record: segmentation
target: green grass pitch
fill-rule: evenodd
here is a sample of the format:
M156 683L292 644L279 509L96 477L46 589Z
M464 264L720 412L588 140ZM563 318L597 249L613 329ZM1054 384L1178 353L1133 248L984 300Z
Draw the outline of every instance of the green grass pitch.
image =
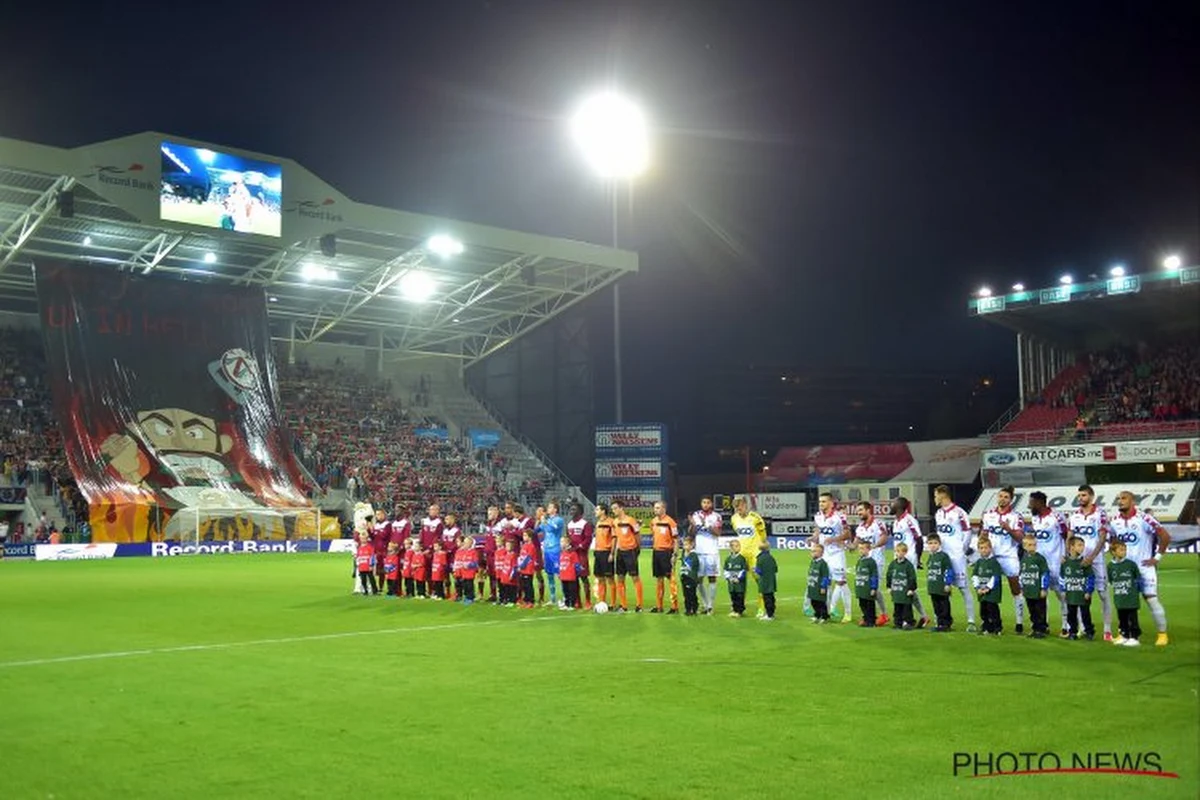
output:
M52 563L0 561L0 795L5 798L464 797L868 797L1195 797L1200 775L1200 581L1196 555L1169 556L1160 577L1173 640L1170 647L1133 650L1094 642L1041 641L810 624L798 602L807 555L782 551L779 619L770 625L748 619L597 615L351 596L348 555L254 555ZM1155 752L1177 779L1100 774L954 777L954 752ZM723 587L717 611L729 610Z

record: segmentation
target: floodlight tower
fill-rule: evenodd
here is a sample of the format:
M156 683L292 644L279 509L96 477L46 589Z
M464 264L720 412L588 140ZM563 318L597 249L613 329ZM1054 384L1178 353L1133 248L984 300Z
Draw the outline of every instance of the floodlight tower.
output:
M618 199L620 183L625 182L632 196L633 181L648 169L650 154L650 139L647 121L639 106L629 98L613 90L604 90L588 97L579 106L571 120L572 135L585 160L594 172L610 183L612 199L612 246L619 247ZM615 422L623 422L619 281L613 281Z

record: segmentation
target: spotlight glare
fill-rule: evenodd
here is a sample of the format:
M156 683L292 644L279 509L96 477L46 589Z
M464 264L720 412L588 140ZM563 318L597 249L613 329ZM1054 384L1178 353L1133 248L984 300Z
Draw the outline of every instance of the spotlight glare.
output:
M211 251L209 251L204 254L203 259L204 263L209 264L213 264L217 262L217 254Z
M1123 277L1125 274L1125 266L1118 264L1113 266L1110 270L1110 276L1115 277Z
M984 298L990 297L992 295L992 291L990 288L985 286L978 290L978 296Z
M433 278L425 272L415 270L407 273L399 280L399 288L403 297L411 302L420 303L428 301L436 290L436 284Z
M648 167L650 158L650 134L647 119L637 103L617 92L609 90L600 92L584 100L571 119L571 132L584 158L599 176L612 180L631 180L644 172Z
M464 252L464 247L463 243L454 238L444 234L436 234L428 239L426 246L431 252L444 258L460 255Z
M1059 279L1059 283L1063 285L1071 285L1073 282L1073 277L1069 274L1063 274Z
M83 240L83 246L87 247L92 245L92 238L89 236L85 236Z
M1180 255L1176 254L1172 254L1163 259L1162 266L1167 270L1173 271L1179 269L1182 265L1182 259Z
M1023 283L1018 282L1012 286L1012 290L1016 292L1021 292L1025 290L1025 287Z
M306 262L301 266L301 277L306 281L329 281L336 280L338 275L336 271L328 269L322 265Z

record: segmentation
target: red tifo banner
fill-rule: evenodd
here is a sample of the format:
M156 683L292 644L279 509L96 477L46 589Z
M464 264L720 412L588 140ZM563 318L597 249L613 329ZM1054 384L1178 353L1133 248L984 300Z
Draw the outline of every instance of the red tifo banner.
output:
M236 539L303 538L314 535L318 517L304 493L300 470L286 438L279 413L265 302L261 289L133 276L101 267L39 263L36 278L49 377L70 468L90 505L93 542L121 542L189 538Z

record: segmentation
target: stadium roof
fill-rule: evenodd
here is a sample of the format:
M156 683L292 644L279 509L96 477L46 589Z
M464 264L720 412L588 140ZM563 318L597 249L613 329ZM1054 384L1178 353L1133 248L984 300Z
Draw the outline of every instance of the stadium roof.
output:
M1009 294L972 298L967 305L969 313L1023 334L1068 347L1103 347L1119 341L1133 342L1161 335L1200 335L1200 267L1193 266L1139 275L1128 275L1039 289L1016 291Z
M636 253L378 207L352 201L293 161L149 132L84 147L65 149L0 138L0 308L19 312L37 311L33 268L39 261L70 260L137 274L165 274L182 279L262 286L268 297L273 337L303 342L325 341L385 348L396 357L438 355L475 362L639 266ZM228 196L235 180L253 189L258 225L244 232L222 228L221 201L199 199ZM399 289L413 273L423 273L435 283L432 298L424 304L403 299ZM429 242L436 235L462 243L462 253L443 258ZM207 173L203 191L187 200L191 189L181 180L196 172ZM337 244L332 258L321 252L332 236ZM172 152L193 154L192 170ZM164 215L189 217L195 224L165 220ZM197 156L209 167L195 170ZM310 279L325 269L326 280Z

